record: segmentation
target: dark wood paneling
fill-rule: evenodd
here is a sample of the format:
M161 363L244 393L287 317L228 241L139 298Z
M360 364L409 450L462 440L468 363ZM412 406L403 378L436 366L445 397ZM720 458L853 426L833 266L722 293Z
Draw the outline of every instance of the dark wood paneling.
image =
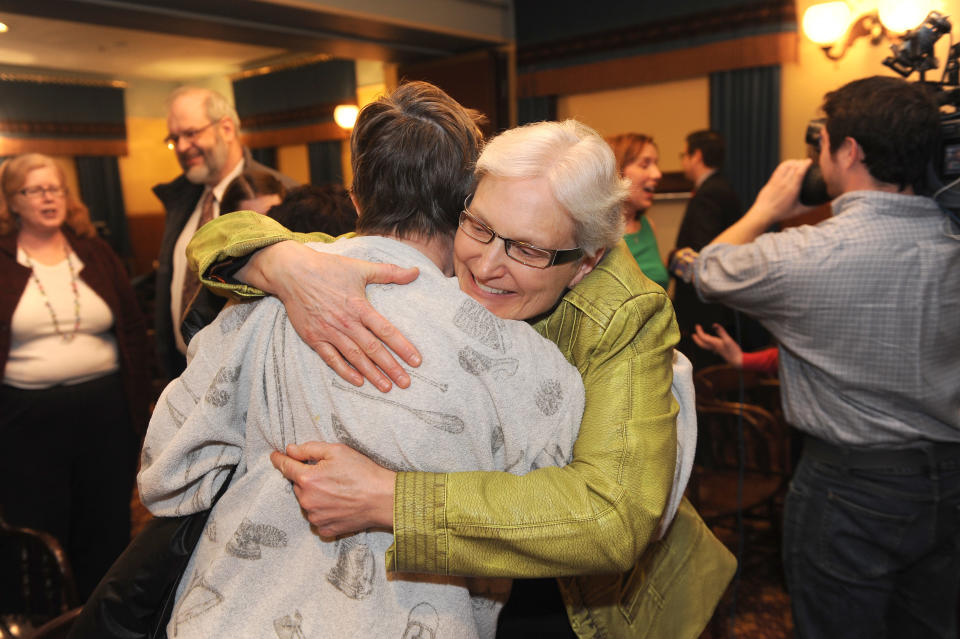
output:
M796 33L779 33L744 38L677 50L520 74L518 76L518 94L520 98L550 95L565 95L623 88L644 84L662 82L707 75L712 72L796 62L798 42Z
M161 239L163 235L165 216L163 212L152 212L143 214L128 215L127 219L133 255L133 276L145 274L153 270L155 261L159 255Z
M489 136L510 126L509 115L509 94L506 55L494 48L470 54L452 57L437 61L404 65L398 67L398 78L400 82L418 80L430 82L441 88L462 105L479 111L487 117L490 122L482 127L485 135Z
M241 139L245 145L251 148L272 147L287 145L303 144L312 142L338 140L344 140L349 138L350 132L343 129L333 122L326 122L307 126L242 133Z
M522 69L528 65L545 63L556 64L558 60L608 53L610 57L622 57L615 52L659 45L669 47L678 41L691 41L728 33L728 39L734 39L763 30L792 31L797 18L793 0L768 0L764 2L735 1L726 3L732 6L714 6L709 11L692 3L676 4L668 10L673 13L684 9L683 14L660 20L650 20L652 12L641 3L632 3L633 15L627 14L620 18L620 23L628 26L589 32L593 22L609 20L609 14L587 14L577 23L578 33L574 37L552 38L545 42L527 44L519 31L522 11L526 5L535 3L521 3L517 5L518 35L517 64ZM546 18L571 18L551 13ZM531 24L543 26L543 20L535 21Z
M126 140L71 139L17 138L0 136L0 155L7 156L30 152L42 153L49 155L65 155L69 156L82 155L106 155L127 156L128 148Z

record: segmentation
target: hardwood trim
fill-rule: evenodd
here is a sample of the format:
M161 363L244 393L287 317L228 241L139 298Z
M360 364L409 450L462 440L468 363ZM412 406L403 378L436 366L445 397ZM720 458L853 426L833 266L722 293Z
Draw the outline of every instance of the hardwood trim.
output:
M58 136L84 135L89 136L94 135L121 139L126 137L126 123L86 122L50 122L15 120L6 120L0 119L0 134L7 133L14 133L28 135L44 134Z
M156 260L160 252L160 245L166 218L164 211L149 211L151 212L127 213L127 224L132 250L133 263L134 267L133 272L134 276L145 274L156 268Z
M712 72L798 62L798 35L794 32L753 36L688 48L553 69L517 74L518 98L554 95L565 95L624 88L644 84L662 82L706 75Z
M656 193L684 193L689 194L692 190L694 186L692 182L688 180L682 171L675 171L673 172L664 172L656 189Z
M339 102L328 102L292 110L257 114L241 117L241 128L245 130L256 129L273 126L281 126L286 123L295 122L301 123L305 121L316 120L332 120L335 108L341 104L356 104L356 99L346 98Z
M22 153L35 152L50 155L89 156L128 156L127 140L79 139L18 138L0 136L0 155L17 155Z
M111 80L82 76L61 76L44 72L40 73L14 72L0 72L0 81L7 82L28 82L40 84L74 85L126 89L129 85L126 81Z
M320 141L345 140L349 138L350 132L343 129L333 122L326 122L307 126L242 133L240 137L244 145L251 148L271 147L301 144Z
M717 34L743 32L746 28L755 33L763 25L773 25L775 30L780 30L784 24L796 24L796 10L793 0L767 0L754 3L704 11L699 13L639 24L632 24L622 28L593 33L580 34L574 37L535 44L521 44L517 49L517 64L521 68L536 64L555 63L562 59L587 55L604 54L608 57L616 56L618 51L642 46L647 47L660 43L668 45L673 42Z

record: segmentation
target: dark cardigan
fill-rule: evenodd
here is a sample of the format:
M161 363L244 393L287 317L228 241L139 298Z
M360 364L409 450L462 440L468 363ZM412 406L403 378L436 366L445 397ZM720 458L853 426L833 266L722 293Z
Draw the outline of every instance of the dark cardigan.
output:
M141 440L147 426L151 396L150 364L153 356L147 339L146 324L123 266L110 247L100 239L79 237L65 225L64 234L72 249L84 264L79 276L109 307L114 317L113 331L118 345L120 370L133 426ZM12 317L29 279L31 270L17 262L17 233L0 237L0 304L0 375L4 373L10 350Z

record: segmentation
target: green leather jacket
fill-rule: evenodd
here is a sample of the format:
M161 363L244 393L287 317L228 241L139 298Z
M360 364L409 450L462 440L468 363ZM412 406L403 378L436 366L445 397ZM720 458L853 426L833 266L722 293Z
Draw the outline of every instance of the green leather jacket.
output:
M572 625L580 638L608 637L697 638L708 621L735 570L735 561L685 500L663 540L653 539L672 482L676 451L676 403L670 394L672 350L678 338L672 306L665 292L642 275L622 241L573 289L568 291L552 314L536 323L534 328L557 345L584 378L586 405L572 463L562 468L542 468L521 477L499 472L431 473L398 473L395 490L394 517L395 543L386 556L388 570L482 576L535 577L557 576ZM292 234L268 218L250 212L226 215L200 229L188 248L190 264L206 275L211 265L286 239L329 241L329 236ZM203 279L206 284L244 296L263 294L253 287Z

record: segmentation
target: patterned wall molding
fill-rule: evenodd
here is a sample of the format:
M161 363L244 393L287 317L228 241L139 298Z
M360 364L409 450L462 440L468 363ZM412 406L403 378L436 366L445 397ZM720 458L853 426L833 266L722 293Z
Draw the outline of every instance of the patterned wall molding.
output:
M613 59L564 67L519 73L517 80L518 98L554 95L565 95L617 89L644 84L662 82L706 75L712 72L796 62L798 55L798 38L795 31L746 37L676 50Z
M616 57L632 50L643 49L642 53L652 53L678 47L678 43L697 43L718 38L733 39L765 32L795 30L796 10L793 0L767 0L762 2L744 3L661 20L537 43L517 43L517 66L522 70L534 65L561 66L568 61L579 65L586 57Z

